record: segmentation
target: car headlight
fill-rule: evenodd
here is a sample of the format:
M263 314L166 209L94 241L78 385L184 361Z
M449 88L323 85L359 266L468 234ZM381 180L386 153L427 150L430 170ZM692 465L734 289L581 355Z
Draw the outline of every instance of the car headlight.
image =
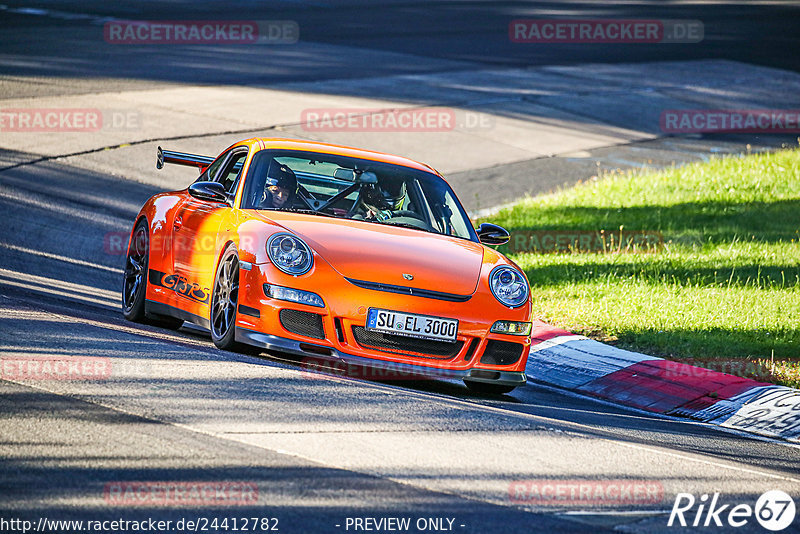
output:
M514 308L520 306L526 302L529 294L529 290L527 282L522 274L518 271L508 266L498 266L491 272L489 281L491 290L496 299L506 306Z
M304 274L310 270L313 264L313 256L310 248L299 238L289 233L278 233L271 236L268 241L266 247L267 254L272 262L277 268L286 273L295 276Z

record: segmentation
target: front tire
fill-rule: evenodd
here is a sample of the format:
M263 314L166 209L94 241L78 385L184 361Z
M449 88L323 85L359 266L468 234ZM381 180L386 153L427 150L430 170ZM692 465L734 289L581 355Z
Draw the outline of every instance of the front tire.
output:
M217 347L224 350L241 351L243 346L235 341L235 326L238 303L239 273L239 263L237 250L234 244L230 244L224 252L217 268L211 302L210 311L210 327L212 340Z

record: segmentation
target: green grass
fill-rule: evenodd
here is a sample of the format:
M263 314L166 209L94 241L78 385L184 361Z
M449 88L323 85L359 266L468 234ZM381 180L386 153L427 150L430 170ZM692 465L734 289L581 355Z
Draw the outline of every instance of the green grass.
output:
M658 231L664 235L664 248L651 253L523 253L510 255L525 271L531 283L535 311L544 321L632 350L730 372L728 362L750 362L739 368L752 371L734 373L800 387L800 149L771 153L714 159L708 162L657 171L607 175L554 194L526 199L488 219L514 233L527 230L592 231Z

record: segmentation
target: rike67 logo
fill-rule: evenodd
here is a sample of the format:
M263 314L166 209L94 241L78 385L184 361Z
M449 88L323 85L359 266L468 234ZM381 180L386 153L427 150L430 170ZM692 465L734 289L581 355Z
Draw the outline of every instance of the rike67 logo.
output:
M763 528L772 531L783 531L793 524L796 516L796 508L794 500L785 492L778 490L772 490L766 492L759 497L754 506L745 503L733 505L729 504L722 505L718 504L720 493L714 493L711 497L707 494L702 494L698 500L690 493L681 493L677 494L667 525L671 526L693 527L728 526L736 528L751 525L754 518Z

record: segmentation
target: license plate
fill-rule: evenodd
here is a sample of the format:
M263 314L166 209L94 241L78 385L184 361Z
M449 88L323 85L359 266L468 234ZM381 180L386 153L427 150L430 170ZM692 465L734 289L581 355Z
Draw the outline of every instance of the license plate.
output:
M404 336L443 341L455 341L458 328L458 320L371 308L368 313L366 328L368 330L394 334Z

